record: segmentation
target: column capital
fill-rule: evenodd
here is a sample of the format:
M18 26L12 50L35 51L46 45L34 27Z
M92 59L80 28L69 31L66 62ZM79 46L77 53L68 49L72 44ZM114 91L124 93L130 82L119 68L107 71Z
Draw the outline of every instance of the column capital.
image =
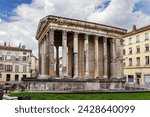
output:
M65 30L62 30L62 33L67 33L69 31Z
M55 29L51 27L50 26L49 31L55 31L57 29Z
M103 41L104 43L107 42L108 38L107 37L103 37Z
M97 41L99 36L97 35L96 35L94 37Z
M114 43L116 42L116 38L113 38L111 39L113 44Z
M69 31L65 30L62 30L63 33L67 33Z
M86 41L89 37L89 34L84 33L86 34L84 34L84 38Z
M78 34L80 34L78 32L74 32L74 37L77 38L78 38Z
M54 46L57 48L55 49L59 48L59 45Z

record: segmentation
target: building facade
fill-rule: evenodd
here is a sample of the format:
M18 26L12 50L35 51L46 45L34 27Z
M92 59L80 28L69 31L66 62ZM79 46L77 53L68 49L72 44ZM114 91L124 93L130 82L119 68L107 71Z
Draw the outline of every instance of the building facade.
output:
M77 20L66 18L54 16L48 16L42 19L41 19L37 30L36 37L38 41L39 51L39 75L46 75L50 77L58 77L72 79L70 78L79 79L95 79L95 78L99 79L106 78L104 79L117 78L123 78L123 45L123 41L122 37L126 32L126 30L119 28L114 27L100 24ZM60 76L59 69L60 63L59 58L62 53L62 76ZM61 50L60 52L60 48L62 48Z
M149 84L150 82L150 25L137 29L136 28L135 24L133 27L133 30L125 35L124 38L124 70L124 74L127 79L127 82L130 83L145 84Z
M27 49L25 49L25 46L19 47L11 47L6 45L6 43L3 44L5 45L0 45L0 82L4 82L8 81L6 82L15 81L20 81L22 77L30 77L30 59L32 51Z
M30 69L31 73L31 77L37 77L38 75L38 59L36 58L37 57L32 54L31 57L31 68Z

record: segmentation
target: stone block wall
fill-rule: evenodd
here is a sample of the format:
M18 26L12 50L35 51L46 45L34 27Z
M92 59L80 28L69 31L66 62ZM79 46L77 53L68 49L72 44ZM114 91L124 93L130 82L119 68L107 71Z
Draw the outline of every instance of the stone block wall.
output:
M115 76L118 78L122 78L123 76L122 71L123 73L123 69L122 66L123 68L122 64L123 65L122 61L123 57L122 52L122 46L120 40L121 39L116 39L115 48L117 49L115 50L116 54L115 62L113 67L114 69L113 68Z

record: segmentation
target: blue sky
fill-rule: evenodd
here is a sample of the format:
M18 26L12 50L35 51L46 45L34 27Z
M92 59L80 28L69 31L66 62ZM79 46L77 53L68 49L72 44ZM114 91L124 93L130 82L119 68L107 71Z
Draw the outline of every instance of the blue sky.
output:
M147 14L149 14L150 16L150 0L143 0L135 4L135 8L134 9L135 11L140 10L144 13Z
M10 16L15 15L13 11L13 9L14 9L19 5L24 3L29 4L33 1L31 0L0 0L0 18L6 21L8 21Z
M0 0L0 17L2 20L9 21L9 17L13 16L11 15L17 15L13 12L13 8L14 9L19 5L23 4L23 3L27 4L31 4L32 0ZM141 1L135 4L134 11L139 11L139 10L146 14L150 15L150 0L141 0ZM101 9L101 8L103 9L107 7L109 5L110 1L111 0L104 0L103 4L104 2L103 6L97 5L96 6L97 9Z

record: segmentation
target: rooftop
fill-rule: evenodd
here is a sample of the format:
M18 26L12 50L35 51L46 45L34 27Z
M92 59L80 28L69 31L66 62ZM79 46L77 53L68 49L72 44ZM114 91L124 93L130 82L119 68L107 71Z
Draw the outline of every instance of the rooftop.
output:
M129 32L124 35L124 38L130 36L134 35L135 34L149 30L150 30L150 25L148 25L138 29L137 30L135 25L133 25L133 30Z
M9 45L6 44L6 42L4 42L4 45L0 45L0 49L4 50L17 51L22 51L31 52L32 54L32 50L28 49L25 48L25 46L13 47Z

